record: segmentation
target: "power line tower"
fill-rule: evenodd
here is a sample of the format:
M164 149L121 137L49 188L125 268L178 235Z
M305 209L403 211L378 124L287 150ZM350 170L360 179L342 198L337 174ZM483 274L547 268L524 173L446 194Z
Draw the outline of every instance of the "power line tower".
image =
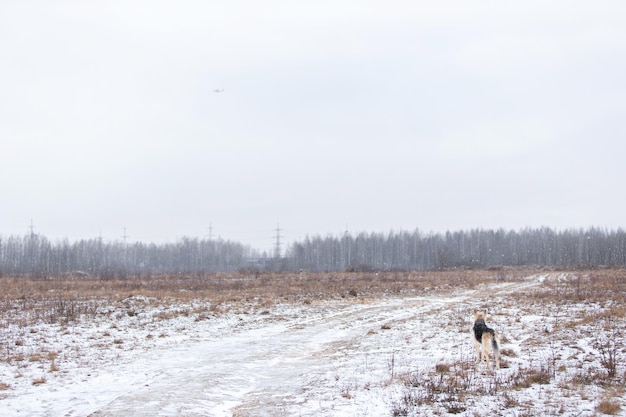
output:
M29 227L30 233L30 238L33 238L35 236L34 229L34 224L32 219L31 219Z
M274 256L276 258L280 258L281 256L281 239L282 237L280 233L282 229L280 229L279 224L278 222L275 230L276 234L275 235Z

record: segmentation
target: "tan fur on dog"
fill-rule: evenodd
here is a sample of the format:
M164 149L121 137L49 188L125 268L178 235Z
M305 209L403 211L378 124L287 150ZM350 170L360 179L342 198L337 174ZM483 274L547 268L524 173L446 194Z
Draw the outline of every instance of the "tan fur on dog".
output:
M499 340L497 333L486 325L486 314L483 310L482 312L475 312L473 316L474 318L472 330L472 339L474 343L477 355L476 363L480 363L484 355L486 361L488 370L491 369L489 353L492 351L495 362L496 369L500 369L500 363Z

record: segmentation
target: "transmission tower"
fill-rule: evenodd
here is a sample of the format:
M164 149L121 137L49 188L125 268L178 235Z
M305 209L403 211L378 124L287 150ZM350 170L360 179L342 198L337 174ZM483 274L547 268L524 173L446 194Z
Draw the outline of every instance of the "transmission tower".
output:
M278 222L275 230L276 234L275 235L274 256L276 258L280 258L281 256L281 239L282 237L280 233L282 229L280 229L279 224Z

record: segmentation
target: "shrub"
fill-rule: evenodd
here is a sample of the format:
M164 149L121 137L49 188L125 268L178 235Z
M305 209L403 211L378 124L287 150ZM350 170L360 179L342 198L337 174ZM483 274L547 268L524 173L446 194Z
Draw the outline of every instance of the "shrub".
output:
M615 399L609 398L605 398L600 400L600 401L596 407L596 411L604 414L611 415L617 415L621 410L621 406L619 402Z

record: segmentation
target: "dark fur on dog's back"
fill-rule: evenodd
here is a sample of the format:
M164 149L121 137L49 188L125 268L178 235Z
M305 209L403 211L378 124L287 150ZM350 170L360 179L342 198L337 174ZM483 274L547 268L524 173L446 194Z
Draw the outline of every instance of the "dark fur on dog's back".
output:
M498 336L494 329L489 328L485 323L486 316L486 312L476 312L474 315L474 323L472 330L477 356L477 363L482 361L483 355L488 367L486 368L490 369L490 358L489 351L492 351L497 370L500 366L500 354L499 349Z
M476 339L478 342L482 342L482 337L485 332L489 333L494 336L495 331L487 326L483 318L478 318L475 322L473 329L474 335Z

